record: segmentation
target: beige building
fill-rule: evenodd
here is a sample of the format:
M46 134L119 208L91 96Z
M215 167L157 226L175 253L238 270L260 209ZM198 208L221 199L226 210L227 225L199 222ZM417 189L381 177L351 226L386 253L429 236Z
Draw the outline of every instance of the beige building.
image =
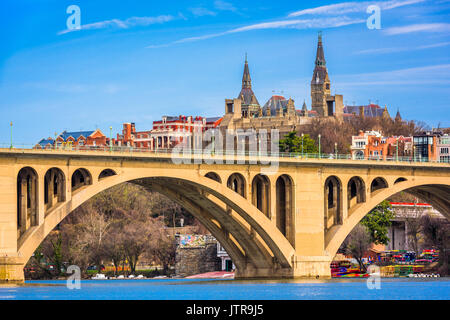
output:
M332 96L330 87L331 85L327 70L325 61L321 34L319 34L316 57L315 66L311 83L311 88L312 110L308 110L305 102L300 110L297 110L293 98L285 99L284 97L277 95L272 96L262 108L252 89L252 82L248 62L246 57L241 90L237 98L225 100L225 115L220 126L221 130L233 129L231 130L241 129L245 130L252 129L258 130L265 129L270 133L270 129L278 129L280 133L280 137L288 132L297 130L301 126L310 123L313 117L330 117L330 119L342 119L343 113L343 95L338 95Z

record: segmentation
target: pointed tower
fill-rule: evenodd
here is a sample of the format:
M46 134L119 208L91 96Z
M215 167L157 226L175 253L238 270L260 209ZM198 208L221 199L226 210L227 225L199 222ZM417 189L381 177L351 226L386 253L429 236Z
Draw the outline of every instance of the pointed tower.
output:
M261 108L257 99L252 90L252 86L250 73L246 54L245 61L244 70L242 80L242 87L238 97L242 102L242 117L247 118L257 117L259 114L259 109Z
M302 106L302 115L304 116L308 116L308 112L307 107L305 100L304 101L304 102Z
M402 120L399 110L399 108L396 114L395 121L397 122L401 122Z
M332 116L333 111L329 112L327 104L327 97L331 95L330 86L330 81L328 75L324 53L322 41L322 35L319 31L318 40L317 51L316 55L315 66L311 83L311 88L312 110L317 112L321 116Z
M382 115L382 118L385 119L390 119L390 115L387 109L387 105L385 105Z
M289 98L289 99L286 106L286 113L288 117L295 117L296 113L295 107L295 103L293 99L291 98Z

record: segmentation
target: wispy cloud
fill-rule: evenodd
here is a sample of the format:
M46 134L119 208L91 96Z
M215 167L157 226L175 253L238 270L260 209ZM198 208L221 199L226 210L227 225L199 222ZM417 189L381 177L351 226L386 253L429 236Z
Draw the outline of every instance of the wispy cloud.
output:
M188 9L193 15L197 17L208 16L216 16L217 14L217 13L206 8L202 7L196 7L194 8L190 8Z
M389 35L394 35L411 33L420 32L450 32L450 24L448 23L429 23L427 24L416 24L398 27L392 27L385 30L384 32Z
M162 15L154 17L132 17L125 20L115 19L107 20L93 23L84 25L81 26L81 29L76 29L72 30L68 29L58 32L58 35L60 35L75 31L111 28L127 29L128 28L138 26L146 26L156 24L160 24L168 22L183 17L180 15L177 17L170 15Z
M371 2L367 1L359 2L346 2L335 4L322 6L314 8L305 9L293 12L287 16L290 17L296 17L306 15L339 15L351 13L361 12L365 12L369 5L378 5L383 10L388 10L403 6L417 4L427 0L391 0L389 1L375 1Z
M204 40L232 34L256 30L288 28L295 29L325 28L332 28L361 23L365 23L366 19L354 19L345 16L326 19L306 19L284 20L269 22L259 23L237 28L222 32L193 37L189 37L174 41L169 43L157 45L151 45L146 48L155 48L166 47L175 44Z
M214 2L214 6L217 10L228 11L236 12L238 11L237 9L232 3L221 0L217 0Z
M413 47L408 46L404 47L379 48L362 50L360 51L354 52L354 54L385 54L399 52L405 52L421 50L435 48L449 46L450 42L439 42L441 43L437 43L428 45L424 45Z
M441 64L439 65L435 65L420 67L401 69L391 71L344 75L337 75L335 81L340 87L351 86L360 86L379 85L383 86L390 85L425 85L429 84L438 85L443 85L450 86L450 64Z

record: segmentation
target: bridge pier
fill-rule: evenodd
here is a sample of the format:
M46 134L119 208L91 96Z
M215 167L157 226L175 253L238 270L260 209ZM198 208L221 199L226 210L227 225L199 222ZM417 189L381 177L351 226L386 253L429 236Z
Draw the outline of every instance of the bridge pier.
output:
M237 269L235 273L235 279L239 279L243 280L248 279L294 279L298 278L319 279L331 279L330 258L326 256L301 256L293 259L293 268L287 268L277 267L261 269L263 268L255 268L249 264L245 269Z
M0 283L4 282L8 282L23 283L24 281L24 271L23 269L25 264L21 260L23 259L11 257L0 257Z

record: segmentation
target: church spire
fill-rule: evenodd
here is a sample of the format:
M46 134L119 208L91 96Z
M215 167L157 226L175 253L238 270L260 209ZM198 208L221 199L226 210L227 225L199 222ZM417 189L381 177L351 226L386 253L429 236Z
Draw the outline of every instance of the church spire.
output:
M325 60L323 47L322 40L322 32L320 31L318 35L318 43L317 48L316 59L315 63L316 67L324 67L326 66L326 62Z
M243 76L242 81L242 89L251 89L251 80L248 63L247 58L247 52L245 55L245 63Z
M398 108L397 113L395 119L395 121L402 121L402 119Z

